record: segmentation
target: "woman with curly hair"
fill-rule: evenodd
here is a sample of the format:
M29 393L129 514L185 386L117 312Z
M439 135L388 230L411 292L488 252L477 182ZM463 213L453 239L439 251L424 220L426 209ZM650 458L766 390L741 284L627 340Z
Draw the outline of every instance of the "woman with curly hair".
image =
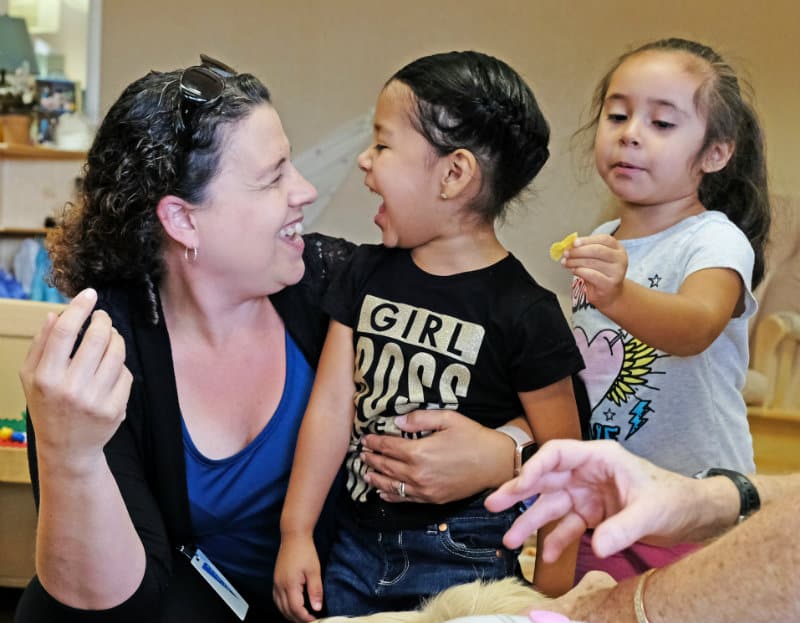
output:
M247 620L280 621L271 599L272 575L279 542L279 519L300 424L328 322L318 305L332 272L352 251L349 243L320 236L302 237L303 207L315 200L316 192L291 164L290 147L266 88L257 79L204 57L201 65L167 73L152 72L128 86L104 119L89 153L81 201L67 210L62 226L50 240L54 282L74 299L62 315L50 318L34 341L21 371L32 426L29 445L31 473L39 508L35 577L20 600L17 622L104 621L235 621L248 602ZM416 425L440 431L421 440L398 440L372 459L377 478L407 484L411 501L445 501L496 486L512 476L514 462L509 437L451 413L416 413ZM323 518L316 535L323 552L330 522ZM227 599L216 597L206 581ZM241 602L228 588L239 590Z

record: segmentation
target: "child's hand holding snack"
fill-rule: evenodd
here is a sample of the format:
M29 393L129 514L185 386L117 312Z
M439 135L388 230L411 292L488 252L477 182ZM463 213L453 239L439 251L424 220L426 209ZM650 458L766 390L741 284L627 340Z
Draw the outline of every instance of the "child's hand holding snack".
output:
M628 263L627 253L623 245L614 237L606 234L599 234L589 236L577 237L563 251L560 263L585 282L588 301L597 308L602 310L615 302L622 294Z

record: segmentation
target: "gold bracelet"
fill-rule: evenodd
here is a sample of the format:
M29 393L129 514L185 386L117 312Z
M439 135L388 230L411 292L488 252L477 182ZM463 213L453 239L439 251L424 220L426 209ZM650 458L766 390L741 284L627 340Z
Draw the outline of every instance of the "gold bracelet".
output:
M650 623L645 611L644 602L644 592L648 578L658 569L656 568L652 568L640 576L634 593L633 602L636 619L637 623Z

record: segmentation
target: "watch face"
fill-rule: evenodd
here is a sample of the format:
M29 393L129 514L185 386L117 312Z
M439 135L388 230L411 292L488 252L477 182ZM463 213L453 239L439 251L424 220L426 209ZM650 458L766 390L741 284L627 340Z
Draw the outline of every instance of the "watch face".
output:
M531 442L524 444L521 450L521 461L523 464L538 451L538 444L535 442Z

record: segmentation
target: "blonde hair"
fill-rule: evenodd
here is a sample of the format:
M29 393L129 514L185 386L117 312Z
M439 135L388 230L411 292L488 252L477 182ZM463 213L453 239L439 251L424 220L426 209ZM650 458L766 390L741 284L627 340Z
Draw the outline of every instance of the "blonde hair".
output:
M516 578L506 578L498 581L484 582L480 580L451 587L430 598L418 610L402 612L387 612L352 618L336 617L321 619L320 623L412 623L443 623L459 617L498 614L516 615L526 609L545 608L550 599L535 590L528 584Z

